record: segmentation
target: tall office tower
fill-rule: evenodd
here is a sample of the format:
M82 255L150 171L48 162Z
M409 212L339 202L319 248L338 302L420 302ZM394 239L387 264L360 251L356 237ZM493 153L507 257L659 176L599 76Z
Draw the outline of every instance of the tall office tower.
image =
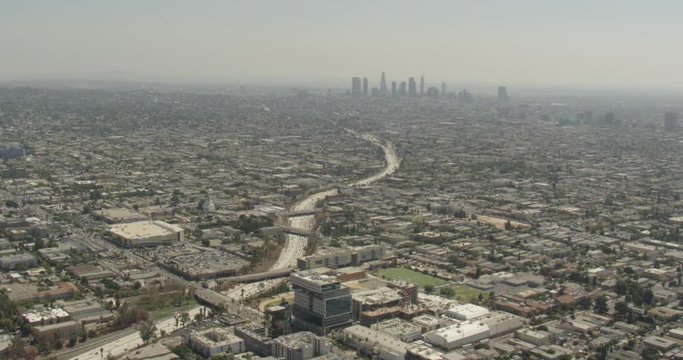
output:
M459 101L468 102L473 100L473 95L466 89L464 89L457 94L457 98Z
M335 277L321 274L314 270L294 272L290 276L292 286L294 290L293 325L299 329L314 332L320 335L326 334L333 329L351 324L352 300L350 289L342 285Z
M360 95L361 93L361 78L359 77L352 77L352 83L351 94L354 95Z
M446 95L446 83L444 82L442 82L441 87L441 97L445 97Z
M363 96L368 96L368 81L367 77L363 77L362 82L362 92Z
M381 75L380 90L381 96L386 96L387 94L387 88L385 74L383 71Z
M402 82L399 84L398 95L398 96L402 97L406 95L406 82Z
M392 81L391 86L391 95L392 97L396 97L397 95L397 85L396 81Z
M435 87L429 87L426 95L431 99L438 99L439 95L439 90Z
M412 77L410 77L408 83L408 93L410 97L414 97L417 96L417 85L415 79Z
M424 77L422 74L420 82L420 95L422 98L425 94L424 83Z
M507 88L504 86L499 86L498 89L498 101L507 101L508 99Z
M674 112L668 112L666 113L665 114L665 119L664 130L667 131L672 132L680 130L681 128L678 118L678 114Z

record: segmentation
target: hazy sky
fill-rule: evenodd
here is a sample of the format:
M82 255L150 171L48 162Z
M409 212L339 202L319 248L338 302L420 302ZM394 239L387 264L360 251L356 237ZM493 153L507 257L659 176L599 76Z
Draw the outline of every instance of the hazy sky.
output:
M129 80L154 80L264 82L303 84L311 83L347 86L352 75L368 76L373 84L379 80L379 73L384 70L391 80L424 74L429 82L446 81L454 86L465 83L528 84L567 86L580 85L683 88L683 0L504 0L438 1L366 0L176 1L166 0L68 1L0 0L0 79L73 78L86 79L122 77Z

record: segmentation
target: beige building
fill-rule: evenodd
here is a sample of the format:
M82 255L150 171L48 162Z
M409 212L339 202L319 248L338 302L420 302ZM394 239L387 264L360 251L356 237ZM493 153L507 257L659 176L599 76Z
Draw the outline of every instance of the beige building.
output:
M356 266L366 262L381 259L384 255L384 248L379 245L369 245L365 246L361 246L345 248L333 248L327 247L319 249L315 254L299 258L296 265L302 270L317 268L322 267L326 267L334 269L349 266Z
M80 322L73 320L46 325L36 326L32 329L37 337L41 337L48 340L58 337L63 341L67 340L73 335L80 336L82 330L82 326Z
M184 231L181 227L161 221L141 221L135 222L111 225L110 233L113 238L123 246L128 247L139 247L176 244L184 241Z
M219 354L226 353L238 354L246 351L244 340L232 333L222 328L211 328L197 332L193 332L190 336L189 343L190 347L201 354L206 357L212 357Z

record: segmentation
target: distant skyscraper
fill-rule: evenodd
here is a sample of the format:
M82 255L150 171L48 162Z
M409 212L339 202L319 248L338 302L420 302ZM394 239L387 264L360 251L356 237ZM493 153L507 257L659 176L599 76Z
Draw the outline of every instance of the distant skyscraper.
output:
M406 82L401 82L399 85L398 92L398 96L402 97L406 95Z
M446 95L446 83L444 82L442 82L441 87L441 97L445 97Z
M665 119L664 130L667 131L671 132L680 130L681 128L678 117L678 114L674 112L668 112L666 113L665 114Z
M397 85L396 81L392 81L391 86L391 95L392 97L396 97L397 95Z
M464 89L457 94L457 98L459 101L468 102L473 100L473 95L466 89Z
M416 97L417 95L417 85L415 79L412 77L410 77L408 83L408 93L410 97Z
M367 77L363 77L362 82L362 92L363 96L368 96L368 79Z
M381 77L380 86L380 90L381 96L386 96L387 94L387 88L385 74L386 73L382 72Z
M425 91L424 87L425 85L424 81L424 77L422 74L420 81L420 95L421 97L425 95Z
M499 86L498 89L498 101L507 101L508 99L507 88L504 86Z
M362 90L361 89L361 78L359 77L352 77L352 81L351 94L354 95L360 95Z
M439 96L439 90L435 87L429 87L426 94L430 99L437 99Z

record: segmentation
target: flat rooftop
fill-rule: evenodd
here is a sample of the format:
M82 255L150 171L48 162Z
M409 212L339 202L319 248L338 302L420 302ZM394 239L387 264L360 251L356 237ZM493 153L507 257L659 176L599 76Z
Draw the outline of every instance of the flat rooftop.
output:
M114 208L110 209L106 209L94 211L95 215L99 216L104 219L108 221L116 223L119 222L128 222L137 220L141 220L145 218L145 216L137 212L124 208Z
M339 282L335 276L328 275L322 274L317 271L313 270L309 270L305 271L297 272L291 274L292 277L296 277L316 283L320 285L339 283Z
M127 239L139 239L151 237L171 235L183 230L180 227L159 221L141 221L129 223L119 224L112 225L110 232Z

